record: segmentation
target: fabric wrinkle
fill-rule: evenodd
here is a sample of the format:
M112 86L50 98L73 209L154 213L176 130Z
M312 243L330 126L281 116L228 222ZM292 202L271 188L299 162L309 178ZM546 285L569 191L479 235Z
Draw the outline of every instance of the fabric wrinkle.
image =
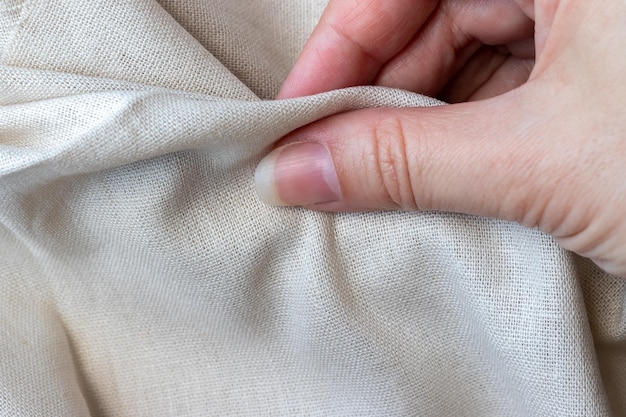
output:
M300 415L431 416L626 415L626 368L623 281L605 274L590 263L562 250L550 236L509 222L447 213L369 213L329 214L265 206L255 197L253 169L277 139L302 126L338 113L361 108L438 106L445 103L409 92L376 87L357 87L289 100L272 100L327 3L321 0L191 0L185 3L171 0L0 0L0 375L0 415L185 416L210 415L241 416Z

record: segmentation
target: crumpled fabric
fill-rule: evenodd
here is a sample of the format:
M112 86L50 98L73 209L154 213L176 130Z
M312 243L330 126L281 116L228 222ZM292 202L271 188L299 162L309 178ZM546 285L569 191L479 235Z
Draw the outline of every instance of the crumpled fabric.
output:
M626 415L626 332L624 281L606 274L587 261L561 250L550 236L509 222L447 213L393 213L331 214L264 206L253 192L253 170L273 142L294 129L338 112L374 106L435 106L443 103L409 92L364 86L291 100L272 101L325 6L322 0L0 0L0 415L7 416L581 416Z

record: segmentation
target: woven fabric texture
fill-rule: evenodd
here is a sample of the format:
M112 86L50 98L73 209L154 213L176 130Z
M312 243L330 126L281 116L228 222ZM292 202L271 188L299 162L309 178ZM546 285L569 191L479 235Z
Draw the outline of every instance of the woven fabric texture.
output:
M364 107L441 105L435 100L399 90L362 87L284 101L272 100L327 3L320 0L0 0L0 416L11 416L571 416L626 415L626 320L624 316L624 281L602 273L590 263L561 250L549 236L512 223L453 214L415 213L321 214L294 208L270 208L256 200L252 171L274 141L296 128L338 112Z

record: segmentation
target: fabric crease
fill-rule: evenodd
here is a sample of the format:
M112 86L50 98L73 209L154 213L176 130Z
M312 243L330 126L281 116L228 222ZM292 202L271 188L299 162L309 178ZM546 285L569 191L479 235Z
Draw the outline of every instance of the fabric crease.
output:
M459 415L524 416L532 415L589 416L626 415L626 327L623 315L625 283L562 249L549 236L513 223L447 213L378 213L322 214L295 208L272 208L259 203L253 188L253 169L275 141L296 128L340 112L376 106L436 106L444 103L408 92L374 87L356 87L298 99L272 100L326 4L325 0L220 0L96 0L0 0L0 415L63 416L265 416L286 415L440 416Z

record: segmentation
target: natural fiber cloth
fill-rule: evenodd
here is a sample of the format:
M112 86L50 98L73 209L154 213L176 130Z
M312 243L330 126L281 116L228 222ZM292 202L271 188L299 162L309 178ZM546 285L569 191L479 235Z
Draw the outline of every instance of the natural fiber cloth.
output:
M549 236L511 223L452 214L415 213L323 214L292 208L270 208L257 201L253 187L253 169L272 143L291 130L337 112L368 106L425 106L439 103L411 93L378 88L355 88L294 100L272 101L326 4L319 0L0 0L0 416L579 416L626 415L626 332L624 281L604 274L588 262L562 251Z

